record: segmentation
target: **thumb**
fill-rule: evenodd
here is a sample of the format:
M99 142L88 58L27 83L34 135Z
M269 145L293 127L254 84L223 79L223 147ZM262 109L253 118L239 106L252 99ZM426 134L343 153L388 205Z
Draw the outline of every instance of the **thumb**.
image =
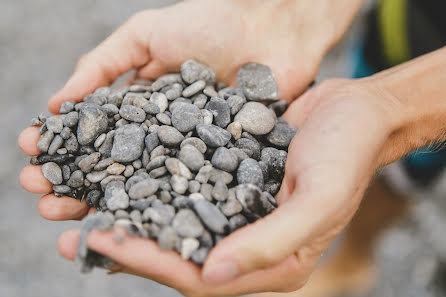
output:
M150 59L150 54L148 48L148 35L147 28L151 28L146 24L150 19L147 11L136 14L98 46L93 50L85 55L80 59L72 76L64 86L49 100L48 107L52 113L58 113L60 105L65 101L71 100L80 101L83 97L92 92L98 87L108 85L112 82L120 75L136 67L140 67L148 63Z

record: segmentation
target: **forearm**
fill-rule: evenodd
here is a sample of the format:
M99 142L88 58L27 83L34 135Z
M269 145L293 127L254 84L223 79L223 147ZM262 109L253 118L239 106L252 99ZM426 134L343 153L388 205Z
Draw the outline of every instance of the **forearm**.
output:
M446 138L446 46L429 54L420 57L409 62L382 72L370 78L371 84L375 85L383 91L384 96L388 96L391 108L394 114L393 131L393 136L396 147L401 151L401 155L417 148L436 142L444 141Z

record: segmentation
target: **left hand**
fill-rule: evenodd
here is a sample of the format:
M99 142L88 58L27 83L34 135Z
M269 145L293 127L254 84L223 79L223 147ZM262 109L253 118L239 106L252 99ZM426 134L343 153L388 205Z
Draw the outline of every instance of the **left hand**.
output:
M184 261L174 252L161 251L155 242L145 239L128 237L123 244L114 243L113 232L93 231L87 241L90 248L113 259L122 266L122 271L151 279L174 288L188 296L229 296L268 291L285 292L297 290L305 284L319 258L334 238L348 223L357 209L366 188L376 169L392 161L392 133L397 121L394 102L364 81L332 80L312 89L292 104L284 117L291 123L300 128L290 147L283 184L278 196L279 208L268 216L235 232L220 242L211 252L202 270L191 262ZM59 238L59 250L63 256L73 260L76 251L78 231L68 231Z

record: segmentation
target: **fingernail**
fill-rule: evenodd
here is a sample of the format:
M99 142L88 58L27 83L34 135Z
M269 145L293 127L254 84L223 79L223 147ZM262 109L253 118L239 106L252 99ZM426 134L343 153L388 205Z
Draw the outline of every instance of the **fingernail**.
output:
M234 262L229 261L225 262L222 262L212 265L204 270L203 275L204 281L213 284L221 284L226 283L234 279L238 274L238 270L237 266Z

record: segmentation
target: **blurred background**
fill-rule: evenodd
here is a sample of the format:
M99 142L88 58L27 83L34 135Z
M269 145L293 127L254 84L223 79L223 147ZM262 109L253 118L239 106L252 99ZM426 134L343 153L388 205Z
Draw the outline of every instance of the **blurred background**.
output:
M133 296L168 297L181 296L173 290L144 279L122 275L107 276L104 271L96 270L91 274L85 275L80 274L79 267L61 257L56 248L58 235L65 230L77 227L77 222L49 222L39 217L37 210L38 196L25 192L19 185L18 178L21 168L28 163L28 158L17 148L17 137L21 130L28 126L31 118L42 112L47 112L46 105L49 98L69 77L79 57L97 45L134 13L143 9L165 6L178 1L158 0L133 0L129 1L91 0L62 1L48 0L0 0L0 141L0 203L0 297L52 297L61 296L68 297L83 296L110 297ZM323 62L317 81L330 77L350 77L352 67L351 52L363 28L365 12L374 1L368 1L349 32L336 48L331 51ZM399 240L409 239L400 234ZM397 246L393 240L389 246Z

